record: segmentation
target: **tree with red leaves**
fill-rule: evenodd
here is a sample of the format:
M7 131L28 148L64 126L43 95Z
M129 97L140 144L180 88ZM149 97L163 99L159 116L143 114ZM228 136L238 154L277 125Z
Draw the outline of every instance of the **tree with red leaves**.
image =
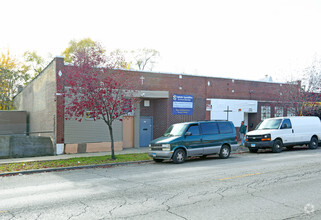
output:
M107 57L99 43L94 46L76 51L73 58L73 65L66 67L63 75L57 80L64 81L62 82L58 82L58 91L61 92L65 100L61 109L64 109L64 117L68 120L78 120L79 122L87 116L96 120L103 120L108 127L111 141L111 158L115 159L114 149L113 124L114 120L121 120L122 117L135 109L135 100L133 96L134 92L131 84L121 69L115 69L115 65L120 62L113 57Z

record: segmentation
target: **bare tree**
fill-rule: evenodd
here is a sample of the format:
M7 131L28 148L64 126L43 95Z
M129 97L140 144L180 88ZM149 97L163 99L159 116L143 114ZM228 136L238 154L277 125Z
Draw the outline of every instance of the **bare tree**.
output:
M309 92L320 93L321 91L321 61L315 59L312 64L311 66L307 67L304 71L304 78L303 82L305 89L305 91Z
M135 62L135 64L138 68L140 70L145 70L145 68L148 68L150 70L152 70L155 64L159 58L160 54L157 50L153 49L142 48L144 49L139 49L135 51L132 51Z

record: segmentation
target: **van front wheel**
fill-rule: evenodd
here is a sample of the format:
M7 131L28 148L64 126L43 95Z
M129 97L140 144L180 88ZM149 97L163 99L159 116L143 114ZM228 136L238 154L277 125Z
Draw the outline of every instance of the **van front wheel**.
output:
M219 156L221 159L227 159L230 155L230 150L229 146L225 145L224 144L221 148Z
M273 145L272 148L272 152L275 153L279 153L281 152L283 148L283 144L281 140L275 140Z
M186 155L185 151L182 149L177 149L174 153L172 159L175 164L183 163L185 161Z
M312 137L309 144L309 148L312 149L316 149L318 146L318 139L316 137Z

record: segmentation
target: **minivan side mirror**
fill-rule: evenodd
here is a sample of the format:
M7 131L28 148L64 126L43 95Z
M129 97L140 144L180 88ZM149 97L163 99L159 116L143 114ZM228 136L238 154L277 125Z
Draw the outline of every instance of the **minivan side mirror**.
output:
M192 136L192 133L191 132L187 132L186 131L185 136Z

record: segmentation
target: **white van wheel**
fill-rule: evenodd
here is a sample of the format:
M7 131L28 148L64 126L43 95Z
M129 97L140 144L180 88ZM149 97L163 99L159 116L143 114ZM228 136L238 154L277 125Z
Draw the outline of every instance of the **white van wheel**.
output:
M283 148L283 144L281 140L275 140L273 145L272 148L272 152L275 153L279 153L281 152Z
M316 149L318 146L318 139L316 137L312 137L309 144L309 148L312 149Z

